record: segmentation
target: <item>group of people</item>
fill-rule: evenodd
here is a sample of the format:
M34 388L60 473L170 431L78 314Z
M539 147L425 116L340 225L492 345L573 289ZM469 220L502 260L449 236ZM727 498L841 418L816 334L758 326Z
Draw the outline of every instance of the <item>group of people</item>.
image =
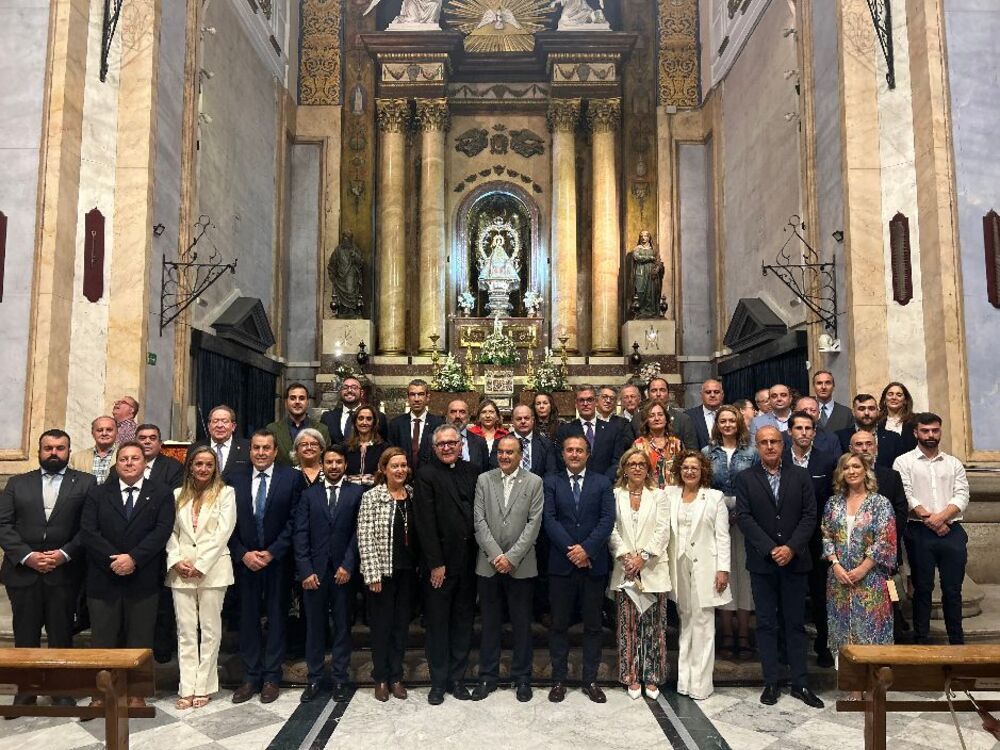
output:
M158 630L175 627L180 679L177 708L201 708L218 690L217 665L227 591L235 594L244 677L231 700L271 702L279 696L292 586L304 612L308 683L300 699L309 702L329 687L338 701L348 694L354 611L362 593L371 637L372 676L378 701L407 698L402 659L413 614L422 611L433 706L446 699L483 700L498 688L504 612L512 625L513 651L508 676L520 701L532 700L533 619L548 624L552 703L567 696L569 629L578 614L583 624L582 689L593 702L607 701L598 681L603 621L610 613L616 634L619 680L632 698L657 696L668 676L667 621L679 617L678 692L699 700L710 696L717 643L723 657L761 659L765 685L760 702L776 703L782 660L789 665L793 696L816 708L824 704L807 686L806 600L810 600L818 663L830 667L841 644L893 642L893 580L904 560L897 536L903 534L913 589L913 625L916 642L927 642L935 571L939 572L949 641L962 643L961 598L966 536L959 521L970 497L962 463L939 450L941 418L915 412L906 386L891 382L879 399L859 393L850 408L834 401L834 376L822 370L812 377L814 396L797 396L781 383L728 405L720 381L704 381L699 405L685 411L670 406L667 380L656 376L645 388L577 386L574 419L560 419L551 393L514 407L506 428L496 403L483 400L471 425L469 403L455 399L443 415L430 414L428 384L416 378L406 387L407 411L391 420L365 402L361 382L344 378L338 407L312 419L308 388L295 382L285 389L284 417L242 439L233 408L220 404L208 414L206 439L189 447L184 465L164 454L158 426L135 423L139 404L125 398L92 424L93 448L72 452L69 434L52 428L38 438L39 469L10 479L0 499L1 579L12 603L16 646L38 647L43 626L51 647L71 647L82 583L95 647L152 647ZM477 679L467 678L477 600L482 621Z

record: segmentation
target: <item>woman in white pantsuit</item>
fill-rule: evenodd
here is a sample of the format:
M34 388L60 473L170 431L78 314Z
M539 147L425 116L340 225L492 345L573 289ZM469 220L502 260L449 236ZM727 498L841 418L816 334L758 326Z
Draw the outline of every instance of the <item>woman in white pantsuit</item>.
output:
M714 692L713 675L715 652L715 608L732 600L729 588L730 546L728 513L721 491L711 489L711 465L706 457L698 451L685 451L674 457L671 469L674 484L666 489L671 508L671 543L669 549L670 568L673 585L671 596L677 604L680 622L677 692L697 700L705 699Z
M209 447L193 449L187 458L183 485L175 493L176 513L174 529L167 546L167 585L172 589L178 637L179 697L176 704L179 709L204 706L218 689L217 661L222 634L221 613L226 590L235 581L228 544L236 523L235 491L222 481L215 454Z

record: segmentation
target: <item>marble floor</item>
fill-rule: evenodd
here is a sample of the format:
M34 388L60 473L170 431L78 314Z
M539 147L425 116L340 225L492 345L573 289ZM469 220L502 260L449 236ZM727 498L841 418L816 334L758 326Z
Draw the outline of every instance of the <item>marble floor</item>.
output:
M357 691L348 702L336 703L326 698L300 705L298 689L286 689L275 703L265 706L255 702L234 707L225 691L204 709L179 711L173 705L174 696L162 695L155 701L156 719L131 721L131 747L137 750L314 750L325 748L486 748L491 747L581 750L593 748L675 748L685 750L860 750L863 746L863 716L835 712L833 692L820 692L828 706L822 710L809 709L786 695L773 708L760 705L758 688L726 687L698 704L665 690L658 701L631 701L622 690L608 689L608 704L594 705L578 690L571 690L563 704L549 704L544 688L536 689L533 702L518 704L511 690L500 690L481 703L459 702L449 698L438 708L426 704L426 688L412 688L409 701L375 702L370 688ZM0 722L0 750L97 750L103 747L103 723L61 719L25 718ZM949 713L891 714L888 721L888 747L942 750L962 747ZM958 716L967 750L998 750L1000 745L980 729L977 717L967 714Z

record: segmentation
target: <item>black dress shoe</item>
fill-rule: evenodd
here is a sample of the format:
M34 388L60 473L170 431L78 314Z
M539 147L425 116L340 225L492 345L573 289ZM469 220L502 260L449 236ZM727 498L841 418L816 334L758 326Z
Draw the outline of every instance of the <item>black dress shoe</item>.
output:
M52 699L52 706L73 707L78 706L75 698L68 696L54 696Z
M486 698L486 697L497 689L495 684L483 681L483 682L478 683L471 693L471 700L476 701L480 701Z
M607 699L605 694L601 688L595 683L590 683L583 686L583 691L593 703L606 703Z
M350 693L350 686L345 683L337 682L333 684L332 691L333 699L337 702L341 702L347 699L347 698Z
M792 687L790 693L792 697L801 701L811 707L821 709L825 706L824 702L807 687Z
M557 703L561 702L565 699L566 693L566 689L563 683L559 682L555 682L551 688L548 695L548 699L550 702Z
M462 683L455 683L448 691L454 698L460 701L465 701L472 700L470 693L466 686Z
M766 684L760 696L760 702L765 705L774 705L777 703L780 696L780 692L776 684Z
M430 705L441 705L444 701L444 690L440 688L431 688L428 694L427 700Z
M318 696L321 691L319 683L310 683L303 691L300 697L300 703L306 703L310 702Z
M834 667L835 661L830 649L824 648L817 650L817 665L823 668L830 668Z
M13 700L13 705L18 706L36 705L37 701L37 696L33 695L23 694L17 693ZM20 717L10 716L5 716L4 720L11 720Z
M521 683L517 685L516 692L516 697L519 702L530 702L533 696L531 685L528 683Z

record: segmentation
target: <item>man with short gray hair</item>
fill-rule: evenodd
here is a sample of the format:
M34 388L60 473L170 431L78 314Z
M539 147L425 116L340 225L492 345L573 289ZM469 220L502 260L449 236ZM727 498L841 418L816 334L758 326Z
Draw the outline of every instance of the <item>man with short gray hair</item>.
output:
M70 467L77 470L93 474L97 484L102 484L107 478L114 463L118 444L118 430L116 421L113 416L103 415L93 420L91 424L91 433L95 444L90 448L79 451L72 451L70 458Z

